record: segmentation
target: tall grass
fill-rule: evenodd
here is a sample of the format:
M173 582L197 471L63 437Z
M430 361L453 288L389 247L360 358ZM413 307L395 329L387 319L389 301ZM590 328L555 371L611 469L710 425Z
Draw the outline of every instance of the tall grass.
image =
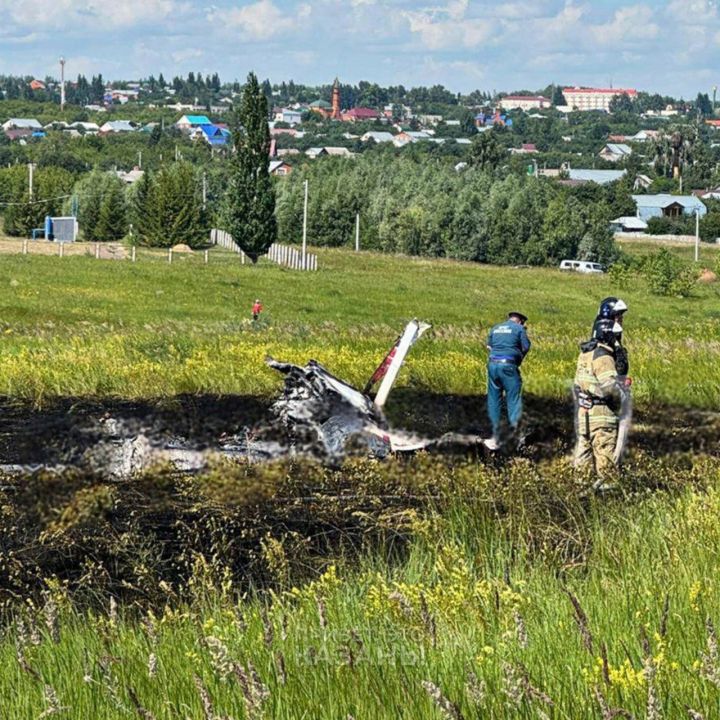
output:
M528 392L543 396L564 397L573 377L578 342L586 337L599 300L610 293L621 294L630 304L626 332L636 396L641 403L666 402L706 408L717 406L720 390L715 369L720 359L718 289L700 286L692 299L652 298L643 287L617 288L608 277L585 277L548 270L503 268L325 250L318 273L298 273L263 263L257 267L241 266L236 258L217 254L206 267L197 257L182 257L171 265L157 258L133 263L80 257L0 256L0 285L6 285L0 330L0 393L38 401L60 395L144 397L192 393L273 394L281 380L262 365L266 353L301 363L313 356L343 378L362 386L406 321L416 316L433 323L434 329L412 352L400 384L446 394L482 394L486 383L484 345L489 328L514 307L530 315L530 334L535 344L524 368ZM250 323L250 304L259 296L267 309L259 326Z
M413 467L418 481L406 478L406 506L366 506L374 524L394 528L380 551L330 554L315 577L294 585L287 571L301 542L291 533L270 532L259 550L273 579L269 591L253 591L224 565L232 546L196 560L186 583L165 585L165 602L153 612L141 604L118 607L100 596L94 610L72 609L68 587L52 579L37 602L12 605L13 623L0 641L0 700L9 717L119 717L347 718L502 718L716 717L720 664L715 627L720 619L717 548L720 537L720 469L716 460L649 462L625 479L625 496L597 501L580 499L561 463L535 468L520 462L497 472L469 465L447 470L421 461ZM316 486L318 501L343 518L360 511L351 500L325 499ZM307 496L309 488L275 477L284 490ZM653 495L639 488L650 477L668 488ZM362 470L371 486L383 475L370 467Z

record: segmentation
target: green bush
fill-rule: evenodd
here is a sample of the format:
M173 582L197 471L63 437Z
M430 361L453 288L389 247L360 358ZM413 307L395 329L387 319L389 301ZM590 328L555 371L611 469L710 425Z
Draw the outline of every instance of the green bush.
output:
M646 280L651 292L658 295L686 297L690 295L697 279L695 270L691 264L674 255L664 247L646 258L642 266L642 274Z

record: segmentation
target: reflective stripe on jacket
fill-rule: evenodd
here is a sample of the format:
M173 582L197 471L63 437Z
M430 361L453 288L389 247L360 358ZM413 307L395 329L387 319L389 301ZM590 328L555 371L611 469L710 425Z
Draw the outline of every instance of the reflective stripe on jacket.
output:
M620 390L617 383L618 375L614 356L611 349L603 344L580 354L577 365L575 384L580 390L593 398L601 399L609 403L596 405L589 409L579 407L578 411L582 429L587 417L591 428L617 424L620 402Z

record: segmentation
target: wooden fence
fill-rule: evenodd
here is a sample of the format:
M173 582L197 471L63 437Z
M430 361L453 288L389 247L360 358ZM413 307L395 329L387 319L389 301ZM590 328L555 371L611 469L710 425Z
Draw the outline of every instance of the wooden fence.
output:
M270 246L267 256L269 260L282 266L297 270L315 271L319 268L317 255L306 252L304 260L301 251L294 247L276 243ZM211 243L240 254L242 263L245 263L245 254L228 232L214 228L211 232Z

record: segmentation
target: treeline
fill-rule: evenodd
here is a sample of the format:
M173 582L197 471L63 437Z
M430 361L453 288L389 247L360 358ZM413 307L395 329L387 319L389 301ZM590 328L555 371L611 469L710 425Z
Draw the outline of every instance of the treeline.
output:
M157 172L147 172L134 184L128 187L112 173L95 171L78 182L74 189L72 199L65 204L66 212L76 211L83 239L89 241L116 241L127 237L131 242L153 247L169 247L182 243L194 248L207 244L210 224L202 197L202 183L197 171L187 162L167 164Z
M555 264L565 257L581 258L609 264L617 254L608 220L633 209L629 186L618 183L613 187L566 188L546 180L471 166L458 171L451 162L421 157L400 157L389 163L380 153L349 160L332 158L306 166L278 184L277 215L280 239L285 242L301 242L304 180L309 180L308 239L316 245L340 246L353 244L356 215L360 213L362 246L366 249L503 264Z

